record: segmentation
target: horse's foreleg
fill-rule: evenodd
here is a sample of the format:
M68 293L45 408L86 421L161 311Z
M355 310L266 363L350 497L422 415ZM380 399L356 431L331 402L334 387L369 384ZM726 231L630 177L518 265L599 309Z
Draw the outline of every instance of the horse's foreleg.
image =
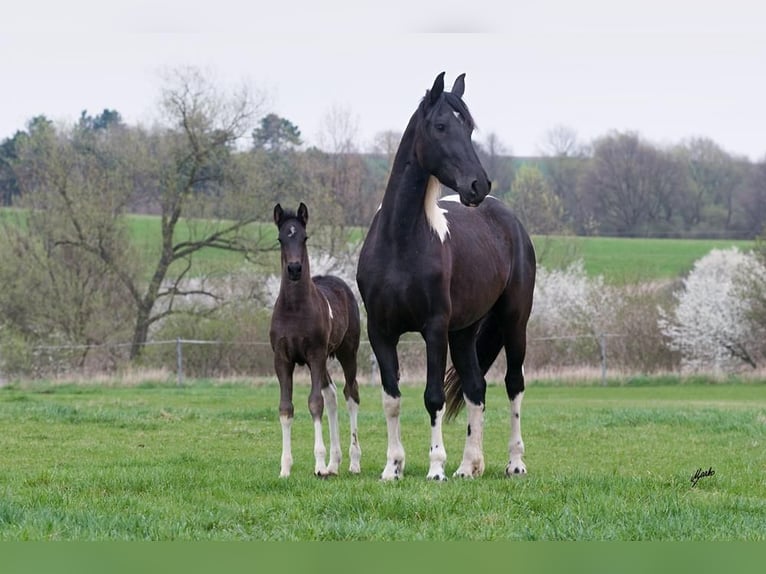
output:
M275 369L280 385L280 397L279 414L282 433L282 449L280 465L280 477L289 477L293 462L291 450L291 429L294 413L294 409L292 400L294 364L275 360Z
M399 369L396 345L398 338L390 341L378 335L368 328L370 342L377 359L381 375L383 408L386 419L388 444L387 449L387 461L381 475L381 480L395 480L403 477L405 462L405 451L401 440L399 419L401 402L401 394L399 388Z
M328 420L330 439L330 459L327 468L327 474L337 476L342 458L340 442L337 395L336 388L328 373L326 374L327 386L322 388L322 393L324 404L327 409Z
M326 458L326 449L322 433L322 419L324 407L323 393L322 392L323 369L318 365L309 363L309 367L311 372L311 388L308 400L310 413L312 417L314 428L314 447L315 465L314 474L322 477L327 476L328 470L325 462Z
M444 378L446 369L447 350L448 346L447 331L447 325L442 326L433 326L422 334L426 342L427 364L427 376L424 402L430 417L431 429L431 439L429 451L429 467L427 478L433 480L446 480L445 467L447 456L443 438L442 425L445 408Z

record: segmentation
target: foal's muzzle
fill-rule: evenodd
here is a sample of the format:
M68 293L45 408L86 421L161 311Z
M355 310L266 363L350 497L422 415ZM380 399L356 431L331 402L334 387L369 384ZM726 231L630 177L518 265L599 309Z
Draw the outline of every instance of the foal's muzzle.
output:
M302 266L300 262L292 262L287 264L287 270L288 278L293 281L296 281L300 279L302 270Z

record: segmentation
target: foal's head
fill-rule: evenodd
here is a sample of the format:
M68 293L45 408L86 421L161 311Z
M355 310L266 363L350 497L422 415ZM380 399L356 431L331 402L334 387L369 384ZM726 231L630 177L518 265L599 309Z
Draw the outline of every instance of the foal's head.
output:
M301 202L296 213L289 210L284 210L279 203L275 204L273 217L278 229L278 240L280 244L282 268L287 273L287 277L292 281L300 280L304 266L308 270L308 259L306 247L307 236L306 227L308 220L308 210L305 204Z
M432 88L426 94L418 110L419 123L417 127L415 149L416 156L421 166L431 174L437 177L440 182L458 193L463 204L469 206L478 206L490 191L491 184L474 148L471 138L475 125L468 109L462 99L465 86L464 79L465 73L458 76L450 92L444 92L444 71L437 76Z

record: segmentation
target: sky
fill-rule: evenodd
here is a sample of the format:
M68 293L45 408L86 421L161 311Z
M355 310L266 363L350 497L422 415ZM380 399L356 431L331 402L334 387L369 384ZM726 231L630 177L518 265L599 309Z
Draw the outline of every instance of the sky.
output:
M671 145L693 137L709 137L730 153L757 161L766 158L766 40L758 1L657 0L495 1L479 0L379 0L375 2L342 0L272 0L265 2L222 0L100 0L28 0L5 4L0 19L0 140L10 137L31 118L42 113L55 121L74 122L84 109L94 116L107 108L119 111L127 123L151 123L157 116L163 70L196 66L227 90L245 84L265 98L262 110L283 116L298 126L307 144L319 143L325 120L332 109L346 114L356 128L358 146L368 148L377 133L387 130L401 131L438 73L444 71L448 88L459 73L466 73L465 99L478 125L478 142L494 133L508 154L532 156L544 151L549 132L560 125L574 131L583 144L612 131L634 131L656 145Z

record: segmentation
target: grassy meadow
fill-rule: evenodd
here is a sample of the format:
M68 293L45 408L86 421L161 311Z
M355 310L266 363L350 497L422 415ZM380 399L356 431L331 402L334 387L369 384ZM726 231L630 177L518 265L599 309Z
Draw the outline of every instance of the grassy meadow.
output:
M296 387L292 477L278 479L281 436L277 415L278 389L273 381L262 383L197 381L180 388L168 383L75 384L21 383L0 388L0 540L261 540L266 541L347 540L766 540L766 387L763 382L636 384L570 386L530 381L522 415L528 476L509 480L503 476L508 440L508 402L501 386L489 385L485 439L486 472L483 478L432 483L426 480L429 431L420 385L403 387L402 436L408 454L404 480L385 484L378 479L385 460L386 434L378 386L363 386L359 434L363 451L361 476L347 473L348 420L340 410L344 462L340 476L325 480L313 478L312 427L306 405L308 387ZM449 474L456 468L462 452L465 417L445 427ZM714 472L692 484L697 469Z

